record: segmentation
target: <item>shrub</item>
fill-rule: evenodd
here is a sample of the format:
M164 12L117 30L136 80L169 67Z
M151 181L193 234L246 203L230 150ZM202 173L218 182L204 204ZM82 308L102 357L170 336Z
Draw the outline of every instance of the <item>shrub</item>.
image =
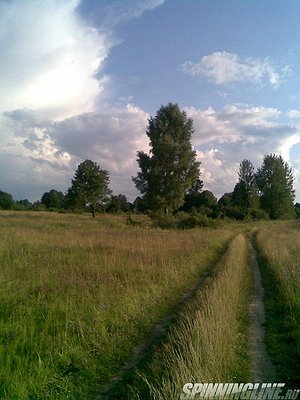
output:
M267 220L269 219L269 215L265 210L259 209L249 209L248 214L253 220Z
M177 221L173 214L155 214L157 215L153 217L154 219L154 226L157 227L164 229L176 228L177 226Z

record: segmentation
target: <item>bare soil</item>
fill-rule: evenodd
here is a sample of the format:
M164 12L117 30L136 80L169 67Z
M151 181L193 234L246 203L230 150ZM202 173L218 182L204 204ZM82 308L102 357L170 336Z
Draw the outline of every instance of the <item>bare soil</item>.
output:
M251 370L251 381L259 383L267 382L270 383L274 382L275 376L275 368L268 356L265 341L265 311L263 298L264 294L259 266L258 266L256 250L255 250L251 241L249 243L252 254L252 260L251 258L254 276L254 287L249 309L250 315L250 330L249 334L250 344Z

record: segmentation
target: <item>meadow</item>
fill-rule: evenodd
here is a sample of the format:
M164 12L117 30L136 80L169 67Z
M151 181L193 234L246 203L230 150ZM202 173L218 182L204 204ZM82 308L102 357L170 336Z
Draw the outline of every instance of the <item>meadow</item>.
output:
M252 284L250 254L246 232L253 229L254 223L221 223L218 227L187 230L163 230L151 227L151 221L145 216L135 216L128 226L126 215L99 215L94 219L84 213L79 215L41 212L2 212L0 214L0 363L0 398L5 400L84 399L95 399L105 385L131 358L136 347L174 306L186 291L202 276L207 276L203 284L181 309L163 341L159 343L142 365L135 367L129 382L121 385L120 393L110 399L170 399L186 382L203 380L220 382L245 381L249 376L248 333L248 307ZM278 366L278 377L290 377L289 382L296 381L298 374L287 367L285 351L291 341L294 354L289 354L293 368L298 368L295 355L299 354L299 225L295 222L263 222L258 225L256 240L266 291L268 350ZM281 319L273 313L278 309L278 298L284 318L285 335L278 341ZM278 291L270 290L275 285Z
M265 227L259 230L256 235L256 245L258 250L264 289L265 289L265 303L267 319L266 324L267 337L266 335L267 347L271 358L276 368L278 381L286 382L286 384L299 389L300 385L300 226L299 221L291 222L287 223L273 223L271 227Z
M248 382L250 378L249 369L248 340L248 307L252 285L252 279L250 261L250 252L247 239L244 234L239 234L233 239L224 255L220 258L207 282L197 292L195 298L186 305L178 317L178 322L170 331L162 347L156 353L146 369L138 372L135 384L127 390L129 399L153 399L158 400L179 399L185 382Z
M0 245L0 355L1 359L0 380L0 398L9 400L38 399L92 399L103 383L113 376L131 355L134 348L155 323L165 315L181 294L194 280L223 254L229 242L241 227L233 225L218 228L187 231L165 231L147 228L147 221L142 221L143 227L126 226L126 217L100 216L94 220L88 215L72 215L35 212L0 212Z

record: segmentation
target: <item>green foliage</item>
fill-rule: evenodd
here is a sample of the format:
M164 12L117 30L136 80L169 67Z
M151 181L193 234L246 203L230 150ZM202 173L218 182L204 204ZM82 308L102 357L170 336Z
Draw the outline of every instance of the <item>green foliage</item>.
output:
M128 212L131 206L127 199L125 195L119 194L120 195L115 195L111 196L111 199L107 209L108 212L114 212L118 213L123 212Z
M162 212L158 214L155 214L153 221L154 226L163 229L190 229L204 227L216 227L219 225L218 222L210 218L203 214L201 214L196 210L192 215L183 211L180 211L174 215L170 214L166 214Z
M295 210L296 218L300 218L300 203L296 203L295 206Z
M60 208L62 207L64 200L64 194L60 191L58 191L53 189L49 191L51 192L45 192L42 197L41 200L42 203L48 208L56 208L54 209Z
M258 196L258 189L256 184L254 168L253 164L250 160L244 159L240 164L240 166L238 174L239 180L234 189L233 196L233 203L243 209L252 208L258 207L259 203Z
M166 106L162 106L157 113L155 117L150 117L149 122L148 129L146 133L150 140L150 155L140 151L138 153L138 163L141 170L133 180L137 188L142 194L145 201L149 209L157 211L163 209L166 213L171 212L177 209L183 204L185 195L194 184L199 181L199 164L196 160L196 153L193 149L191 143L191 139L193 131L193 124L191 119L187 117L186 113L180 110L177 104L170 103Z
M217 200L213 193L209 190L205 190L201 192L197 190L191 190L186 194L183 206L180 208L184 211L189 211L193 208L199 209L201 207L209 208L213 209L217 204Z
M99 205L103 207L107 205L111 191L109 188L109 171L101 170L99 165L97 163L90 160L86 160L79 165L72 180L72 185L67 194L67 205L76 208L89 207L93 217L95 217L96 210Z
M47 209L47 207L40 201L36 201L33 205L32 210L35 211L46 211Z
M247 213L237 206L229 205L230 206L223 207L222 212L223 210L224 216L236 220L244 220L247 214L245 214Z
M13 210L20 211L32 210L33 204L27 199L23 199L16 201L13 206Z
M267 212L266 211L259 208L249 208L247 211L247 219L258 220L268 220L269 218L269 216Z
M258 170L256 176L256 180L260 193L260 199L262 208L267 211L272 219L281 219L294 217L294 207L293 203L295 195L295 192L293 187L294 177L291 169L281 156L278 156L274 154L269 154L264 157L262 166Z
M133 205L133 210L136 214L136 212L143 213L145 213L147 211L147 207L145 203L144 199L143 199L139 196L134 200Z
M228 206L232 203L233 193L225 193L219 200L218 202L219 206L224 207L224 206Z
M11 195L11 194L1 191L0 192L0 209L9 210L12 208L13 204L13 199Z

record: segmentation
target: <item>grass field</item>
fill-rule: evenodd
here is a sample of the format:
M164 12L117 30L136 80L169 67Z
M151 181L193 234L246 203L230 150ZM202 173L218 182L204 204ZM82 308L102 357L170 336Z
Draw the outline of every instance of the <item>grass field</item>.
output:
M94 399L101 389L131 357L134 349L160 320L171 311L181 297L206 270L212 273L196 296L188 301L171 327L165 340L137 371L144 377L134 379L126 386L121 398L168 399L189 380L232 381L247 380L249 369L248 342L247 336L249 291L251 286L251 274L248 245L244 235L238 233L253 229L253 223L225 223L216 228L206 228L183 231L152 229L146 216L135 216L136 225L126 225L126 216L99 215L95 220L88 215L75 215L39 212L0 212L0 398L5 400ZM299 272L300 244L299 225L295 222L263 222L258 225L256 240L266 293L268 350L277 367L278 379L295 385L299 377L300 341L300 281Z
M299 389L300 385L300 262L300 227L299 220L295 222L272 224L272 226L263 228L257 233L256 240L256 244L259 252L263 283L265 290L265 301L267 316L266 328L267 330L267 340L268 350L276 368L277 374L277 379Z
M8 400L19 399L91 399L101 385L109 379L130 356L134 347L150 329L168 310L177 301L178 297L210 264L215 262L224 251L229 241L241 227L235 226L188 231L166 231L126 226L124 217L100 216L94 220L86 215L69 215L49 213L22 213L0 212L0 316L0 355L1 359L0 380L0 398Z
M248 307L252 284L252 278L248 243L244 235L240 234L230 244L227 251L221 258L217 264L212 275L202 288L198 290L194 299L190 301L178 317L178 322L170 332L162 348L159 348L147 369L139 372L137 383L129 391L128 399L150 399L160 400L179 399L184 384L188 382L249 382L248 329Z

